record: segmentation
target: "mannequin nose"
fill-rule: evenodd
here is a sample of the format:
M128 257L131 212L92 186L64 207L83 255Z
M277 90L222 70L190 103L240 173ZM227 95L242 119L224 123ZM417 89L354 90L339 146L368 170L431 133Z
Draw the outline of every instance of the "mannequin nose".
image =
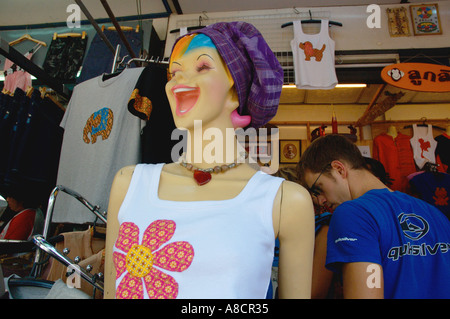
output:
M174 77L175 77L176 81L179 83L185 84L186 82L187 81L191 79L194 75L191 71L187 70L179 70L181 71L177 71Z

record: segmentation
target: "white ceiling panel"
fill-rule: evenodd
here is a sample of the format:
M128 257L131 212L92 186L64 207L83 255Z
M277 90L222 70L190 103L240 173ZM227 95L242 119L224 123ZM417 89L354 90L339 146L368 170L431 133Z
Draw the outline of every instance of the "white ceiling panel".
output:
M211 0L207 1L203 0L178 0L183 13L184 14L200 13L204 11L209 12L220 12L235 11L258 10L277 9L292 8L326 7L345 6L362 6L372 4L384 5L389 4L399 4L400 0L396 1L390 0L344 0L340 1L334 0L318 0L314 1L308 0L231 0ZM410 3L418 3L423 2L422 0L409 0Z

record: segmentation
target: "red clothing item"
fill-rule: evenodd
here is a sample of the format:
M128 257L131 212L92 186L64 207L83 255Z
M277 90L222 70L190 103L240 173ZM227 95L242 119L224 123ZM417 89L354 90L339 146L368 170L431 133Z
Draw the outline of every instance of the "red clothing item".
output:
M25 209L13 217L5 227L0 235L0 239L19 240L27 240L32 234L35 221L36 213L35 209Z
M441 172L446 173L450 173L450 135L448 135L445 131L444 133L440 135L435 138L437 144L435 152L436 158L436 164L438 164L438 171Z
M381 162L389 176L393 181L390 187L391 189L404 192L408 192L409 187L409 183L407 176L412 173L416 172L413 153L410 142L410 136L400 133L399 132L395 139L391 136L385 133L383 133L374 138L373 145L373 158Z

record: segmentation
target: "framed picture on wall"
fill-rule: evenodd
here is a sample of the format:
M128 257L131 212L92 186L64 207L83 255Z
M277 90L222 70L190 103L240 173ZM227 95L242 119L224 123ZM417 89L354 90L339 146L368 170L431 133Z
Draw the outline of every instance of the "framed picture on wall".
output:
M408 10L404 7L399 8L390 8L386 9L388 20L389 32L391 37L410 36L410 30L408 18Z
M433 35L442 34L438 9L438 4L423 4L421 5L411 5L410 8L412 19L414 35Z
M280 140L280 163L296 163L300 160L301 150L301 141L299 140Z

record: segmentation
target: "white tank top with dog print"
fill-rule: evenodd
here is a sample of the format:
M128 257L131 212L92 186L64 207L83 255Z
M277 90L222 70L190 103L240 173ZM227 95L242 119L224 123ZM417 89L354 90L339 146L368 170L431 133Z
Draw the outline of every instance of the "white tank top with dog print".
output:
M335 69L335 43L329 35L329 21L325 19L321 21L321 28L319 33L315 34L305 34L303 31L301 21L298 20L293 22L294 30L294 37L291 41L291 47L293 55L295 82L296 87L300 89L331 89L335 87L338 82Z

